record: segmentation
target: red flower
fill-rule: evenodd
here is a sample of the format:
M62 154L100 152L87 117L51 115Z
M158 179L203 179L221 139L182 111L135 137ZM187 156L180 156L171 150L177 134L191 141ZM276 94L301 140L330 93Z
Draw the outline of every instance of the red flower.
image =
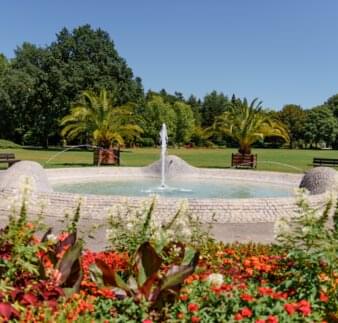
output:
M233 288L233 286L229 284L223 284L221 287L222 290L225 291L231 291Z
M153 321L149 319L146 319L141 322L143 323L153 323Z
M291 315L296 311L297 307L297 305L292 303L287 303L289 304L285 304L284 307L285 311L290 315Z
M298 304L298 311L302 313L305 316L309 316L307 315L311 314L311 306L309 302L305 300L301 300Z
M265 323L267 322L263 319L258 319L254 322L257 323Z
M200 277L196 274L193 274L189 276L185 279L184 283L185 282L187 284L191 284L193 281L198 280L199 280Z
M244 317L250 317L252 316L252 312L248 307L244 307L241 311L241 315Z
M234 319L237 321L239 321L243 319L243 317L240 313L236 313L238 314L235 314Z
M266 296L271 296L273 292L273 290L271 288L267 287L259 287L258 290L261 295Z
M272 294L272 298L277 299L287 299L288 297L287 293L280 292L276 292Z
M190 303L189 305L188 303L188 311L191 312L195 312L199 310L199 305L194 303Z
M324 303L328 302L329 298L325 293L321 292L320 295L319 299L321 300L319 301L326 302Z
M188 296L187 294L183 294L179 296L179 299L182 301L187 301L189 297Z
M180 312L177 314L177 318L179 319L183 319L184 317L184 313Z
M200 322L201 319L200 318L196 316L192 316L191 321L192 323L196 323Z
M243 301L245 301L250 302L254 300L254 298L249 294L243 294L240 296Z
M279 321L278 322L278 317L271 315L266 319L266 323L278 323Z

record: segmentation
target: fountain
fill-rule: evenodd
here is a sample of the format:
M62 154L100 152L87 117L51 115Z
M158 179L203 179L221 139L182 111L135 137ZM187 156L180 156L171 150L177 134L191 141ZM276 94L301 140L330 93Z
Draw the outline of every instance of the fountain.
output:
M164 123L163 122L162 127L160 133L161 153L161 183L160 187L161 189L165 189L166 188L165 179L165 173L166 159L166 155L168 138L166 124Z

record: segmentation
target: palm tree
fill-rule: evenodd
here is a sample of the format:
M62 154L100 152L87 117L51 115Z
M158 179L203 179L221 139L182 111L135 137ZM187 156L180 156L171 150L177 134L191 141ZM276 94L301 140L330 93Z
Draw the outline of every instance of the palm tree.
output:
M239 143L239 153L243 155L247 154L251 154L251 148L252 144L259 140L262 140L266 137L279 137L283 139L287 142L290 140L286 126L277 120L275 120L270 116L262 111L262 102L255 98L249 105L246 99L242 100L237 100L231 105L227 111L217 118L213 126L214 131L217 133L221 133L229 136Z
M64 117L61 122L62 130L61 135L71 140L75 139L84 134L89 137L93 145L106 150L112 149L113 145L124 145L124 138L138 137L143 132L141 128L132 121L132 109L131 105L117 106L114 103L114 97L109 95L106 90L102 89L98 95L91 91L84 91L81 96L79 101L74 104L71 109L70 114Z

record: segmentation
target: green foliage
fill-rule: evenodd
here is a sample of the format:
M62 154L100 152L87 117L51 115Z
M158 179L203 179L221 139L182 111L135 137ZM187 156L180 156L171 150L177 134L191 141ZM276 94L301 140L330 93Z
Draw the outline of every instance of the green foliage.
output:
M163 249L171 243L178 242L193 246L194 248L199 249L210 240L208 232L202 229L200 220L187 212L187 205L183 203L172 218L160 220L154 215L154 210L156 201L154 198L149 206L145 206L143 209L135 210L127 207L125 208L120 207L113 211L108 222L110 227L107 231L107 239L112 249L121 252L127 252L132 255L136 252L137 248L142 244L149 241L153 244L158 253L162 253Z
M335 117L332 109L325 105L323 105L314 108L308 111L304 127L305 128L305 132L304 136L307 142L313 145L317 146L320 142L325 142L329 146L334 144L338 135L338 119Z
M0 139L0 149L6 149L11 148L16 149L21 148L21 146L9 140Z
M291 149L297 146L297 141L301 140L304 136L304 126L306 118L306 113L299 105L288 104L283 107L282 110L277 113L277 118L287 127L289 135L290 141L290 147Z
M229 106L229 100L227 96L225 96L222 92L220 93L215 92L217 91L213 91L209 94L208 94L204 97L202 105L200 110L202 126L205 127L209 127L216 121L214 120L228 110Z
M129 297L133 297L136 302L141 300L149 302L151 306L161 307L171 299L173 298L186 278L194 272L199 258L199 253L187 248L183 247L185 257L179 265L170 265L166 272L160 271L163 260L156 252L148 241L139 246L134 256L131 260L131 269L126 281L117 273L115 269L111 268L100 260L96 260L96 263L91 265L90 269L92 279L98 284L104 284L104 286L112 286L115 293L119 298L123 299Z
M140 78L134 78L132 71L127 65L124 59L119 56L111 39L108 34L100 29L94 30L88 25L83 25L71 31L65 28L58 33L56 41L45 47L39 47L29 43L25 43L16 49L15 56L3 77L0 76L1 89L0 94L1 119L7 126L7 132L0 133L0 137L5 137L20 142L26 132L31 131L30 138L34 140L34 144L42 144L47 147L49 138L57 142L59 131L59 120L68 114L70 105L77 99L80 93L87 89L97 90L104 88L117 93L118 105L124 104L130 101L137 101L144 96ZM4 131L2 126L0 131Z
M65 116L60 123L63 128L61 134L71 140L77 138L81 135L85 135L90 138L92 144L104 148L110 148L113 144L124 145L124 138L129 137L138 137L143 130L132 121L132 113L129 106L116 106L116 97L108 94L106 90L101 90L99 96L91 91L87 91L83 92L80 101L74 104L69 115Z
M162 97L158 95L151 95L143 107L139 107L136 112L141 116L140 125L144 132L144 137L152 138L155 143L159 143L159 133L164 122L167 126L169 141L174 143L176 134L177 126L177 120L176 114L170 103L166 103Z
M239 145L239 152L242 154L250 154L252 144L259 140L263 140L266 137L279 137L289 142L289 136L287 130L283 124L278 121L273 119L267 114L262 111L262 102L257 102L257 97L249 104L245 98L243 101L237 99L236 101L232 103L227 112L217 118L212 128L214 132L224 134L234 139Z
M182 102L175 102L173 106L173 108L176 114L176 131L175 142L178 144L183 144L189 142L193 133L195 123L194 116L192 110L190 106Z
M337 310L338 306L338 292L336 279L338 275L338 246L337 205L334 217L334 223L331 227L328 222L329 214L332 213L332 201L329 201L323 211L319 211L309 206L304 196L300 196L298 204L299 209L299 213L290 220L285 219L281 219L276 223L277 240L288 253L286 261L291 264L286 280L282 286L295 289L301 298L314 299L322 292L330 296L330 306L332 310Z
M133 298L125 298L121 300L114 300L102 298L97 298L95 302L95 312L91 315L96 321L103 322L106 320L108 321L112 321L115 323L125 323L142 322L142 320L146 319L148 314L148 302L141 300L139 302L135 302Z

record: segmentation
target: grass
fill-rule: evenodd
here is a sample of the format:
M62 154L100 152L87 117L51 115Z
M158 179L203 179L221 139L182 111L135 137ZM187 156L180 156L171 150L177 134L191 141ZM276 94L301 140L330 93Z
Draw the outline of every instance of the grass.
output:
M310 168L312 163L313 157L330 158L338 158L338 150L298 150L276 149L254 149L252 152L258 155L258 169L263 170L289 172L302 172ZM50 162L46 163L48 159L62 151L55 149L48 150L18 149L1 149L0 152L14 152L17 159L35 161L48 168L63 167L73 167L92 166L93 155L91 151L75 150L66 152L56 156ZM236 149L213 149L201 148L191 149L181 148L179 149L169 149L169 154L177 155L192 165L198 167L223 168L230 167L231 161L231 154L237 151ZM145 166L160 158L160 149L152 148L137 148L135 149L125 149L121 154L121 166ZM6 168L7 164L0 164L0 168Z

